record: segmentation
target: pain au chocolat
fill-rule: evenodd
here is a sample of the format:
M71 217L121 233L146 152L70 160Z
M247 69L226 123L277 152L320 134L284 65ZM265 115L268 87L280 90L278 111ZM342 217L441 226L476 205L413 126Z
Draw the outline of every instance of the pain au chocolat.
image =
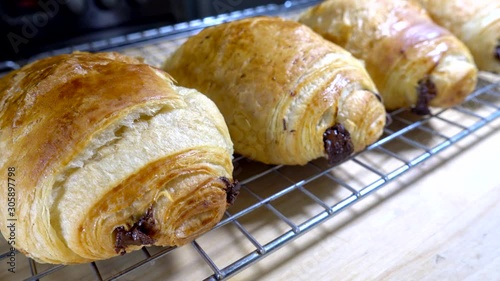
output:
M202 92L215 102L224 116L237 152L249 158L268 164L302 165L318 157L327 157L332 164L342 161L354 151L360 151L380 137L384 127L386 115L375 86L361 63L345 50L319 36L309 28L296 22L273 17L256 17L231 22L208 28L187 40L165 63L164 67L182 86L194 88Z
M16 208L12 213L0 211L0 231L8 238L7 219L15 219L15 248L39 262L69 264L105 259L127 252L139 249L144 245L177 246L185 244L209 229L218 222L237 191L232 179L232 144L224 119L214 104L198 91L176 86L166 72L141 63L137 59L114 53L74 53L39 60L7 75L0 80L0 171L14 171ZM3 185L0 197L2 206L7 206L7 185Z
M438 24L449 30L456 36L465 43L470 50L479 69L482 70L500 73L500 1L496 0L419 0L434 21Z
M418 114L430 114L429 106L448 107L462 102L475 88L477 77L477 69L471 54L465 45L450 32L434 23L424 9L417 3L412 0L407 1L395 0L328 0L304 12L298 20L326 38L349 51L356 57L365 61L367 70L378 88L384 100L385 107L389 110L410 107Z

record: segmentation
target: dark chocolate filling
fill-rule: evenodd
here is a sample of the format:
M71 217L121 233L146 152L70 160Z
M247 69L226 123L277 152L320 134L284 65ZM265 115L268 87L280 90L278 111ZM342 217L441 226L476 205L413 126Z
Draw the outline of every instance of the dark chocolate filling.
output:
M153 216L153 212L151 208L149 208L146 214L142 217L127 231L124 226L117 227L115 230L116 234L115 245L115 249L116 253L125 254L127 246L134 245L150 245L154 244L155 240L151 237L154 233L154 228L155 222Z
M494 55L497 60L500 61L500 42L499 42L495 49L495 55Z
M430 114L429 105L430 101L437 95L437 90L435 84L431 80L429 76L425 78L418 81L418 85L416 90L418 95L417 102L414 108L413 107L411 111L419 115L426 115Z
M231 183L229 179L225 177L220 177L220 178L224 183L226 186L226 192L227 196L226 199L228 204L233 205L236 199L240 192L240 183L236 180L235 180Z
M339 124L335 124L334 126L326 130L323 135L323 139L325 151L328 157L328 164L333 165L337 164L347 159L351 155L354 150L354 147L349 132L345 129L343 125Z

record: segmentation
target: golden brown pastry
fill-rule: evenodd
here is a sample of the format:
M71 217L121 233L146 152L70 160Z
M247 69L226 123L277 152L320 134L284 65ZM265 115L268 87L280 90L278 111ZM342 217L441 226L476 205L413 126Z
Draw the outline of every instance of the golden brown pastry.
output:
M435 22L449 30L460 39L461 39L470 50L479 69L482 70L500 73L500 0L419 0Z
M214 101L224 116L237 152L252 159L271 164L304 164L316 158L327 156L331 163L342 161L354 151L359 151L379 138L385 123L385 111L376 94L377 90L360 62L346 51L322 38L307 27L295 22L271 17L260 17L241 20L209 28L188 39L165 63L165 68L181 85L198 89Z
M367 69L383 97L385 106L389 110L406 107L413 107L415 113L429 114L428 106L446 107L458 104L475 88L477 77L477 69L468 49L459 40L446 30L433 23L423 8L411 1L397 0L330 0L308 10L301 16L300 21L331 41L345 48L355 56L365 61Z
M141 63L136 59L113 53L90 54L86 53L74 53L40 60L11 73L0 80L0 170L5 176L9 170L15 182L15 209L12 213L0 212L0 229L6 239L10 238L9 219L15 219L15 247L39 262L72 264L104 259L148 245L172 246L185 244L210 228L219 221L236 192L232 180L232 143L222 116L213 103L198 91L175 86L165 72ZM8 195L6 185L2 185L0 196L2 206L7 206Z

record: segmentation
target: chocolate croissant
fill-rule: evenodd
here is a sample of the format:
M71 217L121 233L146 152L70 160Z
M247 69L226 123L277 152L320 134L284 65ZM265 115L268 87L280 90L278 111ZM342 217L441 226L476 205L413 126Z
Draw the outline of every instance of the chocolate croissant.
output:
M187 40L167 61L164 67L181 85L198 89L214 101L224 116L237 152L249 158L270 164L305 164L313 159L326 156L332 164L343 160L354 151L359 151L379 138L385 123L385 111L377 96L376 88L360 62L343 49L325 40L308 28L296 22L270 17L259 17L245 19L208 28Z
M15 223L15 248L40 262L70 264L104 259L138 249L145 245L178 246L188 242L209 229L218 222L237 191L232 179L232 143L222 115L210 100L195 90L175 86L167 73L141 63L136 59L113 53L76 53L47 58L28 65L0 79L0 170L5 176L9 170L9 187L2 185L0 199L3 207L13 200L15 209L0 212L0 230L7 240L11 235L10 223Z
M460 103L474 90L477 79L477 70L472 57L466 46L448 31L433 23L423 8L413 1L389 0L330 0L313 7L302 14L299 20L326 38L350 51L354 56L365 61L367 70L383 96L384 104L388 110L410 107L418 114L429 114L428 106L447 107Z
M500 1L495 0L419 0L435 22L449 30L456 36L465 43L470 50L479 69L482 70L500 73Z

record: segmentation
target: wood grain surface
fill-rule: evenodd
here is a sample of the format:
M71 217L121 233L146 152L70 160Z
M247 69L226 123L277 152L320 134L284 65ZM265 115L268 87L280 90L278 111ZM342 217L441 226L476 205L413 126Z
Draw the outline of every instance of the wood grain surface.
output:
M438 280L466 280L495 281L500 280L500 141L500 120L499 118L399 177L364 200L236 275L229 280ZM121 280L202 280L214 273L192 245L186 245L124 276ZM220 268L255 250L255 246L231 223L204 235L196 241ZM248 190L264 198L276 193L294 182L314 175L323 161L302 167L286 167L247 184ZM264 244L290 230L289 226L268 209L263 208L237 220L259 243ZM273 202L272 206L296 224L300 224L323 209L301 193L294 191L288 196ZM325 175L303 186L329 204L334 204L350 195L348 191L335 184ZM120 257L95 263L104 280L145 259L145 254L140 251ZM374 175L366 172L354 163L345 163L331 172L335 177L343 179L355 188L361 188L377 179ZM59 268L42 280L98 280L89 264ZM10 274L5 259L0 262L0 280L23 280L31 276L29 262L22 254L17 254L16 273ZM401 165L380 153L371 152L360 155L359 160L382 172L389 172ZM239 178L243 179L270 167L243 160L244 165L235 167ZM423 152L399 142L392 142L383 146L410 159ZM237 202L229 211L233 214L256 203L256 199L244 190ZM427 127L450 137L457 132L457 128L433 119ZM431 147L437 143L436 136L430 136L423 131L415 131L407 136ZM450 112L446 117L465 126L473 125L478 119ZM481 114L492 110L478 106L467 108ZM0 237L0 255L7 251L7 245ZM37 264L38 273L55 266ZM164 249L150 247L149 252L153 255Z

